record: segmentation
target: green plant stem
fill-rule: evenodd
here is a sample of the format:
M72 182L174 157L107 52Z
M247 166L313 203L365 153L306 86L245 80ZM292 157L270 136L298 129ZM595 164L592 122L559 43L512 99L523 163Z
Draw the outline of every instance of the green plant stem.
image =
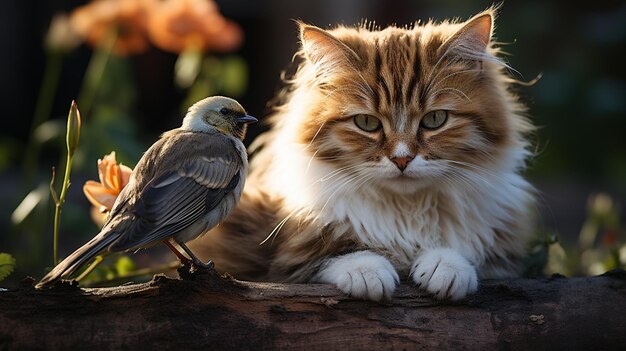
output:
M83 116L89 116L101 81L112 53L117 37L117 32L113 31L107 38L105 42L102 46L97 48L92 55L86 71L79 95L78 100Z
M55 201L55 211L53 239L53 247L54 265L58 264L58 237L60 221L60 217L67 190L70 185L70 174L72 162L73 155L68 153L66 160L66 165L63 183L61 193L57 201Z
M28 142L25 151L22 167L25 177L24 184L29 187L33 181L41 146L35 138L34 134L37 128L50 117L56 91L62 70L63 53L57 50L48 50L46 57L46 63L43 77L35 108L33 119L31 125Z
M103 260L104 259L102 255L98 255L94 260L95 261L91 263L86 270L81 273L75 280L80 282L83 279L97 267Z

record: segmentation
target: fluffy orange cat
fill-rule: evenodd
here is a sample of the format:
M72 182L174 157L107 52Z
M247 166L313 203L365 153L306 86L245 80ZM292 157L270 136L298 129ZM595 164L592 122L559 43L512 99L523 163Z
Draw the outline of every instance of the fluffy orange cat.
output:
M478 289L478 279L518 276L531 221L530 210L534 201L532 187L520 174L530 153L526 136L533 128L524 115L524 108L510 89L513 82L491 41L494 16L493 8L464 22L429 23L408 28L388 27L382 30L360 26L326 30L300 23L302 50L298 53L301 63L283 93L283 101L271 118L272 129L256 140L248 183L239 206L221 226L192 245L206 257L214 260L218 269L241 279L289 282L329 282L353 297L377 300L391 297L400 279L408 279L437 298L460 299Z

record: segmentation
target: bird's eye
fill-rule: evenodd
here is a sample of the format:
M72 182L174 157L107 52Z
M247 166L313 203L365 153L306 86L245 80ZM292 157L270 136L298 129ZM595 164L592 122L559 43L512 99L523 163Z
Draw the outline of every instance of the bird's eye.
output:
M231 111L227 108L221 108L220 113L223 115L228 115L230 112Z
M428 113L422 118L421 122L421 126L427 129L431 129L432 130L437 129L444 125L447 120L448 116L448 110L436 110Z
M359 114L354 116L354 122L356 126L363 130L367 132L373 132L381 128L381 121L377 118L373 116L365 114Z

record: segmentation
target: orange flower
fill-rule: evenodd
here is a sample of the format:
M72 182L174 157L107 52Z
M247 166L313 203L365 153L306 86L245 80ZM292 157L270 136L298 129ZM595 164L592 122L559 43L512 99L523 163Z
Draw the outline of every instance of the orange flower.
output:
M243 37L241 29L233 22L226 20L219 12L217 5L211 0L144 0L149 8L147 27L148 35L155 46L169 52L180 53L188 49L203 50L229 51L235 49L241 44Z
M100 182L92 181L87 181L83 187L84 194L94 207L98 209L100 213L105 213L111 210L117 197L129 180L132 170L128 167L117 163L115 151L98 160L98 170Z
M145 33L145 26L147 14L142 2L138 0L97 0L76 9L71 13L70 22L76 32L83 37L93 46L103 45L113 34L117 33L113 50L115 54L122 56L141 53L147 49L148 43Z

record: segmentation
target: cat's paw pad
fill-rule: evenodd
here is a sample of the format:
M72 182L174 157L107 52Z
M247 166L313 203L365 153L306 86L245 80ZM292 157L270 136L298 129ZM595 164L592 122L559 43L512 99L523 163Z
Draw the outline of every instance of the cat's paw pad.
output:
M390 298L399 282L399 278L397 273L391 263L384 257L369 251L361 251L330 259L319 272L314 280L318 282L329 283L336 285L341 291L353 297L366 299L377 301Z
M461 300L478 289L478 280L476 271L473 265L469 261L452 249L435 249L425 251L416 259L412 267L410 275L413 281L417 284L419 288L424 289L439 299Z

